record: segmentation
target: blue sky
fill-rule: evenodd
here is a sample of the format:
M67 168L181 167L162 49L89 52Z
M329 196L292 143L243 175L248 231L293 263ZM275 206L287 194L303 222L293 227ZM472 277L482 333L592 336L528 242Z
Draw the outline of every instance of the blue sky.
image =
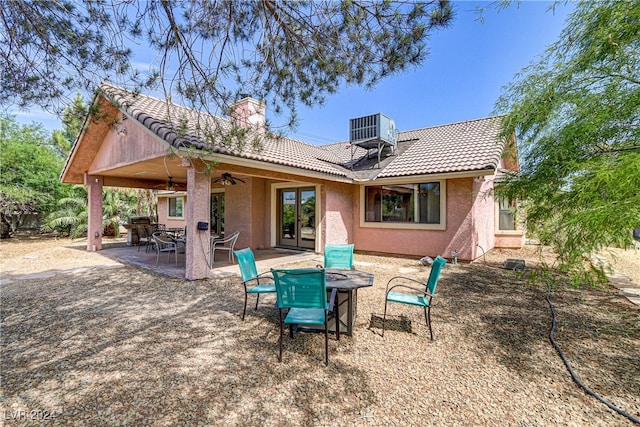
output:
M350 118L377 113L383 113L393 119L400 131L490 116L503 87L513 80L515 74L543 53L544 49L557 40L567 15L573 10L573 3L557 4L555 12L546 10L553 3L546 1L524 1L499 11L492 9L483 12L484 22L479 22L476 10L477 5L487 6L487 2L454 2L456 18L450 27L433 33L429 42L430 54L422 65L382 81L371 90L357 87L342 87L337 94L329 96L323 106L299 107L299 127L288 132L289 136L314 144L321 144L346 140ZM27 112L11 111L21 123L40 122L49 130L62 127L56 117L34 108ZM273 116L267 104L267 116L274 125L283 122L286 118Z
M375 113L382 113L393 119L400 131L490 116L503 87L513 80L514 75L544 52L545 48L557 40L567 15L573 10L573 4L559 4L554 12L545 10L553 3L545 1L522 1L517 8L514 4L509 9L484 11L484 23L477 21L476 4L487 6L487 2L455 2L456 18L450 27L433 34L430 40L430 55L421 67L383 81L370 91L355 87L342 88L339 94L329 97L323 107L300 108L300 128L289 133L297 139L317 144L348 139L348 119Z

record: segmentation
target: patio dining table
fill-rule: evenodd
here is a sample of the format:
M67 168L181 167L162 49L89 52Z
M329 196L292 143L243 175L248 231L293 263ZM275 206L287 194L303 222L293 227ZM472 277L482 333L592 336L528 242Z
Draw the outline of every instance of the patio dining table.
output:
M166 228L164 231L174 237L176 237L182 234L184 234L184 230L186 229L179 227L175 227L171 228Z
M330 331L335 332L337 326L340 332L352 336L357 313L357 297L358 289L368 287L373 287L374 274L359 270L335 269L326 269L326 285L328 293L335 288L337 291L338 319L330 319L328 326Z

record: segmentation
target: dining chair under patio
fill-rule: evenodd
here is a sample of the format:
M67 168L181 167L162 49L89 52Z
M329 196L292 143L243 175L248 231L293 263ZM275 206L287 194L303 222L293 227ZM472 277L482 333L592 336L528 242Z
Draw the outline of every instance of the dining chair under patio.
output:
M324 250L324 268L327 269L331 268L334 269L353 269L353 260L354 244L326 244Z
M184 243L179 242L172 239L168 234L161 232L157 232L152 235L152 237L155 242L155 246L157 254L156 265L158 265L160 253L167 253L168 260L172 252L175 256L176 267L178 264L178 252L182 250L183 251L185 247Z
M266 272L259 275L257 268L253 251L249 248L239 249L233 252L238 262L245 292L244 305L242 316L242 321L245 318L248 294L256 294L256 300L255 311L258 307L260 294L276 293L275 283L271 272Z
M149 247L153 245L153 240L151 234L151 228L143 224L136 224L136 231L138 235L138 252L140 247L144 245L145 247L145 252L149 252Z
M329 301L327 301L326 278L325 270L317 268L305 268L301 269L271 269L275 282L280 324L279 355L278 360L282 362L284 324L290 324L290 335L293 339L293 325L309 326L324 325L325 345L325 365L328 365L329 358L328 351L328 314L333 311L337 290L333 288ZM287 316L282 318L285 311Z
M385 294L385 304L382 328L382 336L384 337L385 326L387 307L387 303L391 302L416 306L423 307L426 323L429 328L431 339L433 341L433 335L430 315L432 299L435 294L437 285L442 268L446 264L446 260L442 257L438 255L433 262L429 276L426 283L408 277L400 276L392 277L387 284ZM393 291L397 288L409 290L409 292L403 292ZM394 282L393 286L389 286ZM421 286L414 286L417 284Z
M228 236L229 237L212 239L211 241L210 262L210 266L213 267L214 263L215 250L222 251L229 251L229 262L234 264L234 256L233 252L235 247L236 242L240 233L239 231L235 231Z

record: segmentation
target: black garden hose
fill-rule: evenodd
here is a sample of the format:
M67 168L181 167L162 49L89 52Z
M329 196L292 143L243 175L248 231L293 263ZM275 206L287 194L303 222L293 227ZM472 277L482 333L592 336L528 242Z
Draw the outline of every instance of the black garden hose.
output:
M556 342L554 338L556 323L556 313L550 298L551 284L549 280L547 279L548 288L546 298L551 310L553 319L551 329L549 334L549 338L553 346L559 354L568 370L569 371L574 382L580 387L589 395L595 398L617 413L625 417L636 424L640 424L640 419L637 418L629 414L612 404L589 388L584 384L574 371L569 361L558 344Z

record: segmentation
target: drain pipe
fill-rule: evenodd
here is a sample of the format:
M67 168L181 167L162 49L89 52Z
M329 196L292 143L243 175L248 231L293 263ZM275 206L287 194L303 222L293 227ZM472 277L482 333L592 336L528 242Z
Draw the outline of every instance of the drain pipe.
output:
M483 260L486 266L486 253L484 249L481 245L477 244L476 243L476 247L479 247L482 251Z

